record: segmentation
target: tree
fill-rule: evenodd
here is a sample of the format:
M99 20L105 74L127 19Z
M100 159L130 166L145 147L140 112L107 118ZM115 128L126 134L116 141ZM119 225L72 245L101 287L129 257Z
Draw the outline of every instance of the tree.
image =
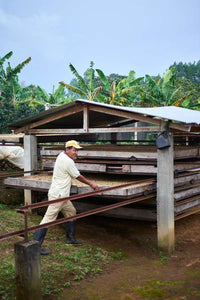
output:
M185 97L185 95L189 95L190 94L191 96L182 101L182 107L199 110L200 108L200 87L199 83L190 81L186 78L177 78L175 84L176 86L179 90L176 96L177 100Z
M17 102L20 103L26 103L36 111L40 111L46 107L47 105L51 106L55 106L70 102L71 100L70 98L66 98L64 90L64 86L60 85L55 89L54 85L52 93L48 93L43 89L39 86L35 87L34 85L29 85L31 86L26 87L21 90L20 97L20 101Z
M12 56L13 52L9 52L8 54L1 59L0 60L0 66L1 64L0 73L1 71L0 80L0 87L2 100L4 97L4 101L12 101L13 106L15 107L18 97L18 93L21 87L20 86L19 82L18 75L21 71L25 65L29 63L31 59L30 57L21 63L16 66L15 68L11 68L11 66L9 62L7 67L4 71L3 64L5 61L5 59L9 59Z
M30 57L21 63L16 66L15 68L11 68L9 61L6 68L4 67L4 63L13 55L12 51L8 52L4 57L0 58L0 108L1 106L0 115L0 132L9 132L6 128L7 124L11 123L14 120L18 119L19 116L21 116L20 109L17 108L17 102L19 98L19 92L21 88L19 82L18 75L21 71L25 65L29 63L31 59ZM22 112L24 108L23 106L23 108L21 106Z
M150 106L148 107L155 106L183 106L183 103L186 103L186 99L189 103L190 101L192 96L191 92L187 93L186 95L182 96L178 99L177 96L180 90L180 87L177 88L175 84L176 76L175 69L173 68L169 68L165 73L162 78L158 77L154 77L154 78L149 75L145 75L145 82L141 88L140 90L141 102L140 106ZM187 106L189 105L188 103Z
M174 64L169 68L174 68L177 78L187 79L194 83L200 83L200 60L197 62L189 63L185 63L179 62L178 65L175 61Z
M102 89L102 87L101 86L95 87L95 71L93 67L95 65L94 64L91 60L90 65L90 66L86 71L84 75L86 75L83 77L80 75L72 64L69 65L70 69L75 76L77 80L77 85L79 86L72 85L62 82L60 82L61 85L65 87L69 90L85 99L91 100L92 101L96 99L97 99L97 95L99 94Z
M137 91L140 83L143 79L143 77L137 78L136 80L135 76L135 72L134 71L130 71L127 77L125 77L118 82L116 80L112 81L107 77L105 75L102 70L98 69L96 69L96 71L103 85L104 89L101 95L101 101L107 103L114 105L131 105L138 97Z

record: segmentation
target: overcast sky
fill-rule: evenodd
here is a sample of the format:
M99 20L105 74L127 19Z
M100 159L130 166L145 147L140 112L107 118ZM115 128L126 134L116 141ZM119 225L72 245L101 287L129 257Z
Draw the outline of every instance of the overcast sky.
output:
M79 0L36 0L32 1L24 0L0 0L0 58L10 51L14 53L10 60L12 68L30 56L32 60L22 71L19 77L21 82L25 82L25 85L33 84L39 85L48 92L52 91L53 84L57 88L59 80L69 83L73 76L69 68L71 62L82 76L89 65L91 60L95 62L95 67L103 70L106 75L117 73L121 75L127 75L130 70L134 70L137 77L147 74L152 75L163 74L173 62L192 62L200 60L200 0Z

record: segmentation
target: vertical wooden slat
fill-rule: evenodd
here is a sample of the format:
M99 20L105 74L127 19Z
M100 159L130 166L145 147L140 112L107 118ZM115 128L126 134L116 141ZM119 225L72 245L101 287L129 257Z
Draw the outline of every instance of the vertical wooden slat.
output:
M83 128L84 132L88 133L86 132L88 132L89 124L89 115L88 106L86 105L84 105L83 114Z
M171 134L169 137L171 147L160 150L157 150L158 154L158 158L157 167L158 168L157 175L157 207L158 243L158 247L163 250L169 252L167 253L172 253L174 249L175 238L174 235L174 169L173 164L174 166L173 152L174 154L173 147L173 137Z

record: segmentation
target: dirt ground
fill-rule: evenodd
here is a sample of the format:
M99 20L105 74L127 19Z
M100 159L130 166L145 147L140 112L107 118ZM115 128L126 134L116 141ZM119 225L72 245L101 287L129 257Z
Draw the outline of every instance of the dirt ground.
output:
M122 259L115 261L99 276L82 280L76 285L65 289L59 298L50 298L46 297L45 300L54 299L69 300L98 300L102 299L115 300L154 299L195 300L200 298L200 214L196 214L176 222L175 230L176 236L176 247L174 253L170 256L162 252L157 250L157 231L156 224L147 222L115 219L97 216L93 216L77 221L77 236L87 243L100 246L110 250L117 250L122 252Z

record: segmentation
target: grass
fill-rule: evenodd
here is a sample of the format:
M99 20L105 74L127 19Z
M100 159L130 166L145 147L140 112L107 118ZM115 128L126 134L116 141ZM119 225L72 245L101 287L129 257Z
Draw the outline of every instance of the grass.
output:
M169 297L170 297L170 295L167 290L168 287L173 286L183 285L186 282L182 281L164 281L153 279L154 280L149 280L145 285L141 286L134 287L133 289L135 293L145 298L146 299L165 299Z
M51 255L45 256L41 256L41 265L42 291L43 295L57 295L65 288L72 288L81 280L87 277L93 277L106 271L109 265L114 259L121 259L123 254L119 251L108 251L94 245L84 244L80 246L66 245L64 228L61 226L57 226L50 229L47 234L43 247L51 250ZM15 299L15 273L14 250L14 243L24 240L20 237L17 237L0 242L0 258L1 262L0 267L0 299L13 300ZM0 204L0 226L1 230L0 234L4 234L10 232L19 230L24 228L24 216L15 212L15 207L11 208L5 205ZM41 217L33 214L28 216L28 224L31 226L39 224ZM32 239L33 234L29 234L29 239Z
M159 250L160 249L153 248L152 251L156 253L160 256L160 259L155 261L154 263L157 265L164 265L169 261L169 257L164 254L163 251Z

